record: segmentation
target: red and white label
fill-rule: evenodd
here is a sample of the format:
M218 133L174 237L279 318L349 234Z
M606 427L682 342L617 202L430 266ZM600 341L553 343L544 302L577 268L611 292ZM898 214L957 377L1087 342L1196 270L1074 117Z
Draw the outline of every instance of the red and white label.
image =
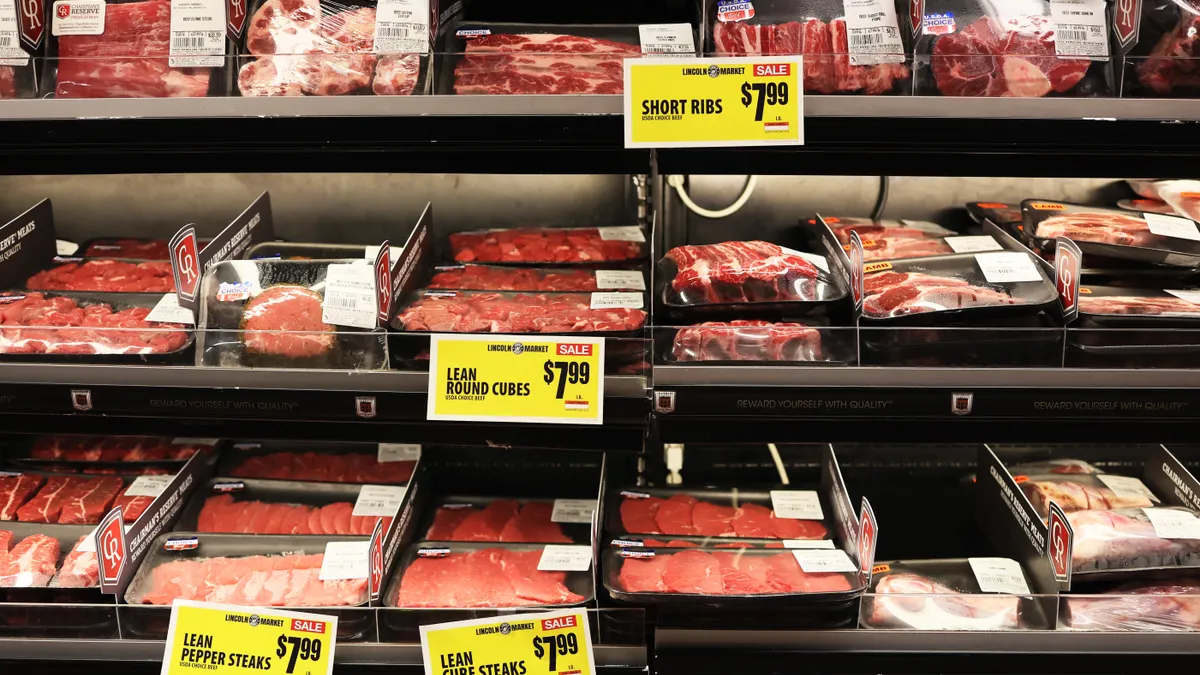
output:
M1068 239L1059 238L1056 245L1055 260L1056 287L1063 310L1064 316L1067 320L1073 319L1078 313L1079 278L1082 259L1082 253L1077 244Z
M97 553L99 557L100 577L102 591L106 593L115 593L125 565L127 551L121 507L117 506L109 512L97 527L95 536Z
M59 0L53 4L51 33L55 36L74 35L103 35L105 26L106 3L102 0Z
M577 627L578 623L576 615L570 615L568 616L558 617L542 620L542 628L543 632L558 630Z
M791 74L791 63L780 63L778 64L755 64L753 69L755 77L789 77Z
M372 601L376 600L380 597L382 590L384 566L383 551L384 532L382 528L382 520L375 523L369 545L370 552L369 567L369 577L368 582L370 597Z
M1055 578L1069 589L1071 572L1073 537L1073 532L1069 522L1061 508L1052 501L1049 506L1048 529L1048 536L1049 540L1048 553Z
M392 302L392 287L391 262L393 253L388 241L385 240L373 257L374 262L375 285L377 305L377 321L380 326L385 326L389 322Z
M325 622L306 619L292 619L291 626L291 630L295 632L301 632L319 634L324 634L326 625Z
M17 0L19 19L19 28L21 37L27 47L36 50L40 47L45 34L44 15L44 0Z
M858 541L858 555L860 567L860 573L869 576L873 567L878 535L877 521L870 504L864 496L860 509L860 527Z
M561 343L556 346L556 355L561 356L592 356L595 345L589 344L565 343Z
M178 299L187 307L194 303L201 273L199 262L199 248L193 226L186 226L173 237L170 243L173 270Z

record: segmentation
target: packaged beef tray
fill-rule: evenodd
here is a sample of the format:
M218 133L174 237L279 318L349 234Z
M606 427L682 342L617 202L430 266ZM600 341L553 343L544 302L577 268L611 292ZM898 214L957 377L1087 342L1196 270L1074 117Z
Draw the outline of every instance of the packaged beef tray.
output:
M635 549L677 549L694 548L719 549L834 549L834 541L827 539L799 539L785 540L769 538L740 538L732 539L721 536L710 537L679 535L663 535L659 537L643 535L616 534L605 541L609 547Z
M1196 97L1200 80L1197 76L1197 57L1200 53L1195 37L1200 24L1200 5L1193 0L1176 0L1167 3L1137 2L1130 11L1122 11L1116 15L1117 27L1115 45L1119 53L1124 54L1123 62L1121 96L1162 98L1171 97Z
M899 18L907 15L907 5L893 0L874 0L867 2L760 0L752 3L727 0L707 0L707 21L711 28L707 52L718 56L803 55L804 89L807 94L911 94L911 51L908 47L909 32L902 30Z
M250 3L242 53L248 56L238 60L237 88L242 96L323 96L352 94L405 95L425 93L428 85L430 16L412 16L399 20L390 9L379 16L377 3L370 0L257 0Z
M1078 317L1068 332L1067 366L1118 367L1187 367L1200 361L1200 292L1185 290L1105 286L1090 284L1079 286Z
M1150 188L1170 210L1164 212L1168 215L1178 215L1195 220L1200 217L1200 181L1194 180L1167 180L1165 181L1155 181ZM1161 208L1145 210L1156 212L1163 212Z
M77 258L55 257L48 267L29 277L24 284L25 289L39 291L74 291L160 293L173 292L175 288L170 262L127 260L111 258Z
M1135 581L1102 586L1093 594L1072 594L1062 598L1058 629L1078 631L1200 631L1200 580L1193 575L1181 578Z
M412 333L567 333L633 337L644 325L648 317L644 292L534 293L417 290L401 307L391 323L394 329Z
M6 472L0 479L0 493L3 497L0 510L0 527L5 520L32 523L54 523L68 525L97 525L103 516L115 506L122 506L124 521L132 524L151 506L157 494L154 490L170 481L169 477L157 475L144 476L129 474L99 476L25 471L27 472Z
M640 57L642 53L637 25L608 24L555 24L483 23L454 21L449 24L436 50L440 56L437 93L467 95L538 94L621 94L623 90L623 59Z
M222 262L208 269L201 283L199 325L203 326L197 350L197 365L229 367L299 367L373 370L388 367L387 345L382 332L365 326L375 326L376 302L370 265L323 261L239 260ZM339 282L336 305L327 299L329 271L334 269L361 276L366 289ZM326 317L342 322L335 325Z
M644 259L649 251L645 229L635 226L618 226L614 227L531 227L504 229L492 229L456 232L449 235L449 255L454 261L462 263L501 263L507 265L551 266L572 265L587 265L592 266L622 263Z
M1146 508L1118 508L1106 510L1084 510L1065 514L1073 529L1072 568L1074 582L1081 583L1098 580L1144 576L1146 572L1200 567L1200 523L1196 512L1182 507L1162 507Z
M2 522L0 526L0 602L72 602L95 603L101 602L99 594L99 567L92 537L95 526L15 522Z
M100 19L99 34L94 34L94 14L89 16L88 7L45 3L46 23L51 24L42 88L43 96L61 98L146 98L222 96L227 94L229 83L227 73L232 46L225 36L225 21L208 7L201 6L187 14L189 31L172 32L172 3L168 0L115 0L106 3ZM190 53L175 52L182 40L198 50Z
M364 245L274 241L268 241L251 246L242 257L248 260L271 259L294 260L360 260L367 259L368 246ZM393 251L393 260L397 252Z
M662 351L664 364L755 365L778 365L783 362L792 365L839 365L853 362L855 348L852 328L827 327L825 321L818 318L801 321L780 321L776 322L754 319L703 322L674 330Z
M422 539L427 541L580 544L591 545L591 522L565 522L561 519L555 520L556 499L516 499L488 497L446 497L439 500L428 520L418 530Z
M1200 232L1195 221L1183 217L1147 212L1139 214L1119 209L1096 207L1045 200L1029 199L1022 203L1025 229L1032 245L1046 251L1054 251L1055 237L1067 237L1076 242L1085 255L1093 254L1143 263L1193 269L1200 265Z
M1027 3L982 3L971 0L912 0L911 24L915 45L916 93L920 95L1008 97L1032 97L1055 96L1088 97L1108 96L1115 92L1109 48L1107 9L1103 3L1065 5L1047 1Z
M1044 519L1049 515L1049 502L1055 502L1066 514L1078 511L1149 507L1161 501L1137 478L1112 474L1046 474L1026 473L1019 484L1022 490L1033 506Z
M874 220L859 218L826 217L822 219L848 251L851 232L857 232L863 244L864 261L870 262L928 257L961 253L1005 250L1003 246L988 234L976 234L964 235L931 222L907 220Z
M447 542L419 542L409 548L401 560L385 597L385 605L405 609L476 609L530 607L550 608L579 606L592 601L595 596L593 577L589 570L546 569L560 566L539 564L548 553L545 545ZM590 561L590 546L575 547Z
M113 258L135 260L169 260L168 239L116 237L100 237L87 240L80 245L78 255L88 258ZM202 239L197 242L201 247L209 242Z
M988 631L1049 628L1051 624L1031 597L1029 581L1019 563L1013 559L975 558L966 559L888 561L874 565L871 589L863 596L859 622L863 628L963 631ZM1004 569L1003 585L998 583L993 569Z
M646 290L646 281L643 273L640 269L622 270L594 270L575 268L532 268L479 264L436 266L426 288L434 290L466 290L535 292L556 291L588 292L602 290Z
M114 363L181 363L190 361L195 338L192 330L183 324L151 320L153 311L162 295L123 293L38 292L0 292L0 357L7 360Z
M32 468L47 465L72 468L85 473L130 471L152 467L160 467L166 470L176 467L198 453L213 451L217 439L200 439L136 436L44 435L22 438L4 455L10 463Z
M807 518L778 517L773 510L773 494L769 491L727 489L681 490L661 488L631 488L623 491L611 491L607 511L607 532L638 535L699 536L791 540L817 540L831 538L817 492L801 491L808 500Z
M377 514L381 512L376 500L394 502L397 508L404 495L403 486L373 486L368 490L357 484L320 483L224 477L217 477L209 480L206 486L198 491L174 529L189 532L269 535L313 535L370 536L377 522L382 521L383 532L388 532L394 516Z
M236 478L252 478L291 481L395 485L408 483L416 466L416 460L391 461L385 452L381 452L376 444L327 442L239 441L232 443L230 449L223 453L215 474Z

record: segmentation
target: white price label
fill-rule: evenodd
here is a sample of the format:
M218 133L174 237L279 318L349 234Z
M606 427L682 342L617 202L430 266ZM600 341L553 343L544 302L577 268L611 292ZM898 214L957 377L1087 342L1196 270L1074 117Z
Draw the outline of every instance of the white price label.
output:
M783 540L782 543L785 549L834 549L835 547L833 540Z
M179 305L176 293L168 293L163 295L150 312L144 319L149 322L160 322L193 325L195 320L193 311Z
M827 273L830 271L829 265L827 260L824 256L817 254L799 251L784 247L780 247L783 253L800 257L811 263Z
M824 573L855 572L859 569L842 549L809 549L792 551L802 570L806 573Z
M374 52L379 53L415 53L422 54L429 51L430 43L430 9L428 0L379 0L376 11L377 17L374 36Z
M1192 304L1198 305L1198 311L1200 311L1200 291L1188 290L1180 290L1164 289L1165 292Z
M1143 511L1151 522L1157 536L1166 539L1200 539L1200 520L1191 511L1162 508L1144 508Z
M645 243L645 237L640 227L634 226L621 226L617 227L602 227L598 228L601 239L607 241L624 241Z
M394 517L400 507L407 490L404 486L381 485L362 485L353 510L352 515L362 517Z
M323 306L322 321L329 324L362 328L375 328L377 323L377 315L374 271L369 264L330 264L327 269Z
M79 244L66 240L56 239L56 253L60 256L71 256L79 250ZM1 6L4 0L0 0L0 4ZM5 64L9 66L14 64Z
M1107 34L1107 26L1104 0L1050 0L1050 11L1054 24L1055 52L1058 58L1082 58L1097 61L1107 60L1109 56Z
M1014 560L1006 558L968 558L968 561L982 592L1022 595L1029 594L1030 590L1019 563Z
M1187 218L1146 212L1141 214L1147 223L1151 233L1161 236L1184 239L1195 241L1200 241L1200 233L1195 222Z
M104 0L59 0L53 3L51 32L53 36L74 35L103 35L105 26L106 4Z
M644 276L640 271L622 270L596 270L595 274L597 289L623 289L645 291L646 287Z
M422 446L418 444L378 443L378 450L377 461L381 463L401 461L415 461L419 460L421 456Z
M538 571L586 571L590 569L592 560L592 551L590 546L568 545L546 545L537 567Z
M966 236L945 237L944 242L956 253L971 253L1003 250L1003 247L992 237L988 235L972 235Z
M649 56L695 56L696 52L691 24L681 23L679 24L647 24L639 25L639 35L642 54Z
M894 4L889 0L843 0L851 65L873 65L885 63L903 63L905 59L905 51L901 36Z
M639 293L605 292L591 292L590 308L595 310L598 309L612 309L616 308L641 309L644 303L643 295Z
M987 281L991 283L1011 283L1040 281L1042 277L1035 263L1028 254L1019 252L978 253L975 258Z
M173 480L175 476L167 475L144 475L136 478L132 481L123 495L127 497L152 497L156 498L164 492Z
M555 499L551 519L555 523L591 523L596 504L596 500L576 499Z
M221 0L171 0L169 62L170 67L218 67L224 65L225 41L225 2Z
M340 542L327 542L322 563L319 574L319 579L325 581L351 579L366 579L369 575L369 561L368 557L370 541L344 541Z
M20 43L19 30L15 0L0 0L0 66L26 66L29 62L29 56L21 47ZM59 255L69 255L75 251L65 253L59 250Z
M777 518L809 520L823 520L823 512L818 493L811 490L771 490L770 495L774 514Z
M1100 474L1095 476L1116 495L1124 497L1141 497L1149 500L1154 503L1160 503L1160 501L1141 480L1133 477L1109 474Z

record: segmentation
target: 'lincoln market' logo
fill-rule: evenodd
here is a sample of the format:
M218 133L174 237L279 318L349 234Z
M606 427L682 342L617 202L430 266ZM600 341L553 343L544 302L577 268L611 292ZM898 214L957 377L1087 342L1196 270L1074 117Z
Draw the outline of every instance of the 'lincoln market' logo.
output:
M557 356L584 356L589 357L593 355L593 344L575 344L567 343L567 344L557 344Z

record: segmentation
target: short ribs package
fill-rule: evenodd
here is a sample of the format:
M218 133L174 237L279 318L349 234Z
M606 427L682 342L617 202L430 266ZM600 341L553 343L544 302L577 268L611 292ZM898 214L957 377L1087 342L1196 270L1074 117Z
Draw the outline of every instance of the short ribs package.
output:
M1056 238L1064 237L1076 242L1083 253L1150 264L1190 268L1200 267L1200 228L1192 219L1150 212L1138 213L1130 211L1044 200L1030 199L1022 202L1025 236L1032 247L1053 253Z
M1104 0L1054 0L1026 3L981 3L976 0L911 0L907 29L912 32L915 48L916 93L920 95L1010 97L1070 96L1074 97L1109 96L1115 91L1112 78L1107 9Z

